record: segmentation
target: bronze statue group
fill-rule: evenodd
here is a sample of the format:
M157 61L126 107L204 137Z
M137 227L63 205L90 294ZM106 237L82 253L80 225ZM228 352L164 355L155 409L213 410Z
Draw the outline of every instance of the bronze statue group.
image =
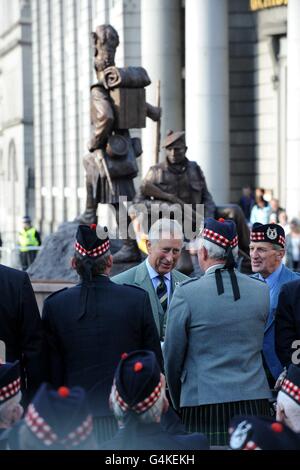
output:
M110 25L101 25L93 35L97 81L91 88L91 114L93 131L88 154L85 158L87 197L85 212L79 217L72 264L81 279L78 285L58 291L46 299L40 316L28 274L0 265L1 296L0 301L0 340L4 345L0 367L0 449L87 450L204 450L222 448L253 450L264 449L300 449L300 370L297 352L300 336L300 277L282 263L285 252L285 232L279 224L254 224L250 234L237 206L216 207L199 164L186 158L185 132L169 131L163 143L167 158L149 169L136 195L133 181L138 171L136 159L142 152L140 140L131 138L129 128L144 128L146 116L158 121L162 110L145 102L145 89L151 83L146 71L140 67L116 68L114 59L119 40L116 30ZM186 216L197 233L194 246L201 273L200 277L191 278L176 269L186 244L190 241L176 217L163 217L165 206L172 212L176 205L184 210L189 205ZM127 236L131 218L121 200L125 195L134 212L143 202L147 218L154 203L159 216L147 231L146 255L143 260L135 238ZM110 203L115 209L124 246L112 257L108 228L97 225L97 203ZM123 263L134 262L134 266L110 278L113 263ZM241 273L241 255L251 266L252 276ZM197 224L198 205L204 205L200 234Z

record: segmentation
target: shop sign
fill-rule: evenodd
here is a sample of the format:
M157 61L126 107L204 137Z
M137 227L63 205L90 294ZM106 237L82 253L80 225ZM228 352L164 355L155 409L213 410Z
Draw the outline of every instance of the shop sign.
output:
M288 0L250 0L250 10L254 11L267 9L269 8L283 6L287 6L288 2Z

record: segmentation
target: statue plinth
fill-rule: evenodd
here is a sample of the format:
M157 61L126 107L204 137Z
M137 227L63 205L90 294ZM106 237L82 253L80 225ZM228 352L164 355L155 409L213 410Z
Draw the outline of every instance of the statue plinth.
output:
M79 282L79 277L75 271L71 267L71 262L74 252L74 243L77 230L79 223L74 221L72 222L66 222L61 224L56 232L46 237L44 241L41 249L32 265L29 268L27 272L33 282L46 281L56 282L75 283ZM112 276L132 267L138 263L117 263L113 265L111 274ZM110 240L111 246L111 253L113 254L121 248L123 240L113 239Z

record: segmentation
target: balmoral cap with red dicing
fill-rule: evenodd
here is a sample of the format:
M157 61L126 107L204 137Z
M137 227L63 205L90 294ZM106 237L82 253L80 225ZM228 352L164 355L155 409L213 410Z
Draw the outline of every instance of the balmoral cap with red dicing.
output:
M161 372L155 354L151 351L143 350L139 350L127 354L122 355L122 358L117 368L115 375L114 383L116 399L119 405L124 412L132 410L138 414L140 414L151 408L161 395L162 384L161 381Z
M285 393L286 394L291 398L300 406L300 369L297 365L291 364L288 369L287 375L286 376L281 385L281 387L280 391Z
M300 450L300 435L292 431L291 429L280 422L275 421L270 418L253 416L237 416L231 420L229 428L229 445L232 450Z
M20 368L19 361L15 361L14 363L0 363L0 406L8 400L15 396L20 391L21 385L20 372Z
M53 388L48 384L44 383L40 387L28 408L25 417L25 424L45 449L60 445L65 448L74 449L85 441L91 434L93 430L93 425L92 416L88 407L86 396L86 392L80 387L66 388L68 387L61 387L57 390Z
M110 250L110 243L106 227L97 227L95 223L90 225L79 225L77 231L75 245L75 252L79 253L83 257L97 258L102 256Z
M255 223L251 229L250 238L250 242L266 242L278 245L284 248L285 246L285 233L283 227L277 224L272 223L268 224Z
M200 235L205 239L225 249L230 248L228 247L235 248L238 244L238 238L235 221L230 220L218 219L218 220L211 218L207 218L204 223L204 227Z

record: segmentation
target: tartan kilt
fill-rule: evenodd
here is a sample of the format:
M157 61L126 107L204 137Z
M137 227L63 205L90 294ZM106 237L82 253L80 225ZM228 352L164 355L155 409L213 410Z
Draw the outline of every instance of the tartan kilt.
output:
M269 401L268 399L258 399L256 400L249 400L233 402L213 404L202 405L194 407L182 407L180 411L182 422L184 423L186 431L190 433L195 432L200 432L206 435L209 441L210 445L217 446L224 446L228 445L228 429L230 421L235 415L237 415L271 416L271 411Z
M112 439L118 430L118 425L117 421L114 416L106 416L102 417L93 417L93 433L97 444L100 445L104 442L108 440Z

